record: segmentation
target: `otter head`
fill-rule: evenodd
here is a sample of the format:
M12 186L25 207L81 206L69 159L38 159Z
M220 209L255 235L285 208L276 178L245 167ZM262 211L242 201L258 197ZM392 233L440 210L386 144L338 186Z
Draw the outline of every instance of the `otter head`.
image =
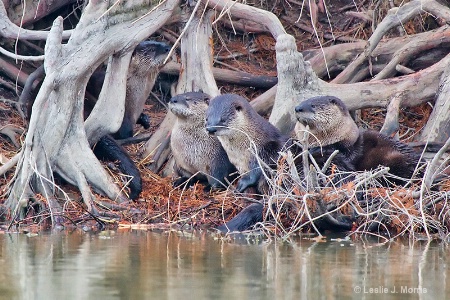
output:
M162 42L150 41L144 41L139 43L135 49L132 56L130 66L130 71L138 72L144 74L148 72L156 69L158 71L164 65L164 61L169 53L171 48L172 47Z
M171 98L169 102L169 108L172 113L182 120L195 121L201 122L202 126L204 120L209 101L211 97L207 94L200 92L188 92L181 94L177 95Z
M340 142L353 144L359 136L359 130L351 117L348 110L343 102L339 98L332 96L318 96L306 100L295 107L295 114L298 122L296 126L296 131L300 128L308 126L311 134L309 140L312 146L316 146L320 145L324 146ZM300 138L300 132L297 131L298 138Z
M225 95L220 95L210 100L209 106L206 113L205 123L207 132L210 134L219 136L232 135L236 135L236 129L241 130L246 129L246 114L252 110L249 110L250 105L246 99L240 96L232 94L223 94Z

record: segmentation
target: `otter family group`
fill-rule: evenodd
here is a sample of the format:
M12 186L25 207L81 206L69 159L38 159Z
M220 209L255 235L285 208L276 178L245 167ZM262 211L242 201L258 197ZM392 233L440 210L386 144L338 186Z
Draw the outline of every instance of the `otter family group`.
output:
M209 189L219 189L228 188L228 183L238 175L236 191L242 193L252 189L255 194L263 194L268 192L267 176L262 173L270 174L270 169L275 169L280 152L290 150L295 153L296 165L301 166L301 151L309 151L320 168L323 166L331 154L338 150L332 160L333 164L343 171L361 171L375 168L380 165L389 167L393 176L390 183L398 183L413 176L421 157L405 144L396 141L375 131L359 129L345 105L340 99L332 96L319 96L303 101L291 111L296 116L297 122L295 129L290 136L284 135L268 121L257 113L245 98L234 94L226 94L213 97L201 92L190 92L174 96L169 103L169 110L178 117L172 129L171 140L171 149L175 160L174 171L176 178L174 185L189 184L198 181L203 181ZM242 231L262 219L263 203L256 203L251 205L233 219L218 229L236 231ZM303 146L295 141L302 140L304 132L308 132L309 136Z

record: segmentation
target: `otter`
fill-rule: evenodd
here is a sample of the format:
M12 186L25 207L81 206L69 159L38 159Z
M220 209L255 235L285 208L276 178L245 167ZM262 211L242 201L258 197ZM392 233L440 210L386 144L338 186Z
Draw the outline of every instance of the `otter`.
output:
M170 46L162 42L150 41L142 41L134 50L131 58L128 73L126 87L125 112L121 126L117 132L113 134L113 138L120 139L131 137L133 133L134 124L139 123L146 129L150 127L150 123L147 115L143 114L143 108L161 68L164 66L164 62L171 48ZM123 148L111 137L107 135L100 139L94 147L94 152L97 157L104 160L117 161L119 170L123 173L131 177L129 184L129 198L133 200L138 198L142 190L142 179L140 173L131 158Z
M254 150L264 163L273 168L276 164L278 154L287 144L289 137L285 136L274 126L256 112L244 97L233 94L224 94L211 99L206 114L206 129L209 134L217 136L228 156L232 164L234 164L241 175L237 187L237 192L243 192L250 187L256 187L259 193L267 192L268 188L267 183L263 175L258 160L253 152ZM252 143L255 146L253 151Z
M146 101L153 87L157 77L171 48L172 47L162 42L150 41L143 41L135 49L131 58L127 79L126 102L123 122L115 137L121 139L133 136L133 127L140 118L142 112Z
M127 77L127 81L124 117L120 128L117 133L113 134L114 138L109 135L102 137L93 148L95 154L99 159L119 162L119 170L123 173L132 177L132 179L129 184L130 194L130 199L136 199L142 190L142 180L139 171L132 160L127 153L113 138L122 139L132 136L134 124L138 123L144 126L144 128L150 128L149 117L142 113L145 102L149 95L158 74L163 65L171 47L165 43L152 41L142 41L134 50L131 58ZM19 103L27 119L31 114L32 105L45 75L43 64L29 76L19 99ZM84 118L88 116L94 107L99 94L102 87L105 76L105 71L100 70L96 70L91 77L86 88L86 96L84 110ZM36 79L42 80L33 91L33 84Z
M211 189L222 189L227 187L225 179L230 178L230 175L236 171L235 167L231 163L223 147L217 138L208 134L204 127L205 116L210 96L201 92L189 92L172 97L169 103L169 109L177 118L172 130L170 143L172 152L175 162L174 169L175 175L181 177L174 182L174 186L179 186L193 176L193 180L204 180L206 179Z
M420 155L407 145L373 130L360 130L352 118L346 106L339 98L332 96L319 96L308 99L295 107L295 112L297 120L296 129L297 132L305 126L309 126L310 135L308 141L315 158L321 152L325 154L331 154L335 149L340 151L339 160L343 160L349 168L358 171L370 170L379 166L385 166L390 168L390 173L398 177L403 178L410 179L413 175L420 161ZM393 178L392 182L397 183L405 182L398 178Z
M150 41L142 41L134 50L130 62L127 78L125 109L124 117L120 129L115 134L115 138L120 139L131 137L133 133L133 128L134 124L141 124L146 130L150 126L148 116L142 113L145 102L149 95L160 70L164 65L164 61L172 47L162 42ZM45 76L44 65L40 65L29 77L19 98L19 103L20 109L24 114L25 118L29 119L35 98ZM95 105L98 97L102 88L105 76L105 70L98 68L91 76L86 87L86 94L84 106L84 116L86 119ZM34 89L33 84L36 80L40 81Z
M275 167L277 162L278 154L284 147L288 145L289 137L285 136L275 127L255 111L245 98L238 95L230 94L224 94L211 99L206 114L206 129L208 133L217 137L223 146L231 161L236 167L241 176L235 189L239 192L243 192L251 187L255 187L259 193L264 193L268 192L268 186L257 158L254 152L260 157L263 162L271 168ZM264 207L262 203L253 203L245 208L237 215L225 224L218 227L219 230L224 232L233 231L244 231L263 219L263 209Z
M261 203L252 203L241 211L233 218L225 224L219 226L216 228L222 232L235 231L244 231L250 228L257 223L262 221L263 217L264 207Z
M171 48L171 47L165 43L153 41L142 41L134 50L130 62L127 78L125 108L124 117L121 126L117 132L113 134L114 138L119 139L124 139L132 136L133 132L134 124L138 123L142 125L147 129L150 125L147 116L142 113L145 103L152 89L160 70L164 66L164 62ZM87 86L87 90L97 99L102 87L105 75L105 71L98 71L93 74L90 79ZM93 104L91 109L87 109L88 115L93 108Z

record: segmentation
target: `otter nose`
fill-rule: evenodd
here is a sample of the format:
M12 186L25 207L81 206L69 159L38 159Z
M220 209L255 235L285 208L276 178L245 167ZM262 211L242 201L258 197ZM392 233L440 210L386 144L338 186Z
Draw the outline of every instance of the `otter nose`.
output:
M299 105L295 107L295 112L303 112L304 109L303 108L301 105Z
M206 129L209 134L213 135L217 132L217 128L213 126L207 126Z
M179 101L174 97L172 98L171 98L169 102L172 103L176 103Z

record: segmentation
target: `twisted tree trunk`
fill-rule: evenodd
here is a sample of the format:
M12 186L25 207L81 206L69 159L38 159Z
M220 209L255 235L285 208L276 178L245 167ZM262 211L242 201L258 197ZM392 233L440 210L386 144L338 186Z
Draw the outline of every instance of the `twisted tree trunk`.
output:
M35 193L41 193L48 199L51 209L58 209L54 200L55 186L51 176L55 171L66 180L79 188L84 201L90 211L96 213L94 202L95 198L91 191L89 184L97 191L121 202L124 197L94 155L90 146L103 135L116 131L119 127L123 118L126 78L131 51L140 42L164 24L178 4L180 0L167 0L159 4L155 1L137 0L112 4L98 0L89 2L84 11L79 22L67 44L61 44L63 28L61 16L56 19L48 36L45 51L45 79L34 103L29 128L16 170L14 181L7 203L10 208L17 211L27 204L29 198ZM110 56L106 79L97 104L89 118L84 123L83 116L84 93L88 79L98 65Z

